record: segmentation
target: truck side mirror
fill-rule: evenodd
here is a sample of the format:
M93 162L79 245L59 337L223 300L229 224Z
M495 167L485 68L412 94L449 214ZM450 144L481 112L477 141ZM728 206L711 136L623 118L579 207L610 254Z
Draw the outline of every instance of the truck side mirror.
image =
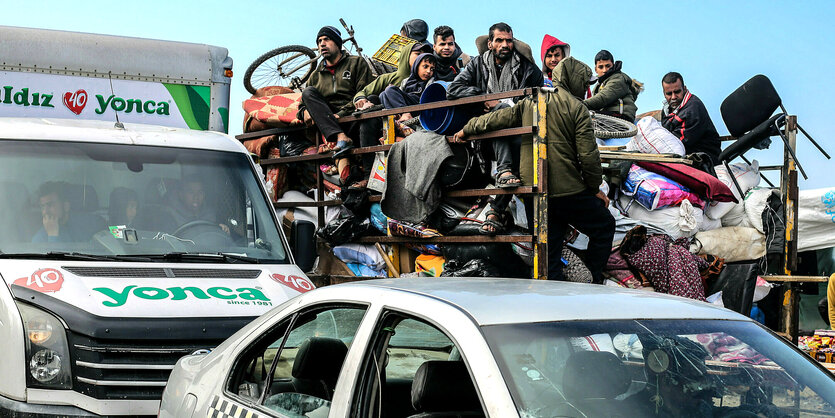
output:
M316 249L315 226L313 222L305 220L294 220L291 225L289 238L291 249L295 257L296 263L303 272L309 272L313 267L316 256Z

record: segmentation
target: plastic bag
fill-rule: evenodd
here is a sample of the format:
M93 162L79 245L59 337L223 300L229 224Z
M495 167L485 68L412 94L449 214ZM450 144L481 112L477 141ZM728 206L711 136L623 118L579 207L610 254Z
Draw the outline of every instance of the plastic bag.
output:
M694 236L699 230L699 226L702 224L704 215L701 209L693 206L688 199L683 200L679 206L659 209L651 211L647 210L638 204L633 204L629 197L625 196L621 196L618 201L622 211L626 211L628 217L650 225L663 231L674 239Z
M386 170L387 158L384 152L376 152L372 171L369 175L367 186L368 189L376 191L380 193L385 193L386 189Z
M798 231L798 251L807 251L835 247L835 187L810 190L803 190L799 192Z
M371 223L380 233L384 234L388 234L388 222L389 218L384 214L382 212L380 203L373 203L370 208L370 216L369 218Z
M368 233L372 227L369 219L359 220L353 214L335 219L317 230L317 235L331 246L337 246L354 240Z
M757 279L757 263L750 263L728 263L722 271L716 280L708 284L705 290L705 294L713 294L721 291L722 295L723 307L745 315L749 314L751 310L755 287Z
M482 259L472 259L465 263L462 263L456 260L447 261L444 267L444 276L449 277L502 277L499 271L494 265L487 261Z
M376 271L384 270L386 266L385 262L380 254L376 249L374 245L360 244L349 243L333 247L334 255L347 264L355 263L365 265Z
M744 193L759 185L760 180L759 171L759 164L757 160L753 160L751 165L743 163L730 164L731 172L730 175L724 165L718 165L714 167L717 178L730 188L731 191L742 205L744 195L739 195L739 191L733 181L731 174L735 177L737 182ZM705 209L705 215L712 219L720 219L733 209L738 204L731 202L713 202Z
M630 196L647 209L652 210L680 204L682 200L687 199L693 204L697 206L703 207L704 203L698 196L692 193L685 187L678 183L660 175L641 168L637 165L633 165L621 187L623 194Z
M685 148L683 143L660 124L660 122L650 116L640 119L637 123L638 133L627 145L627 150L631 151L636 150L643 153L662 154L673 154L681 156L685 155Z
M283 157L297 156L302 154L305 150L314 145L301 134L293 134L291 135L279 135L279 144L280 156Z

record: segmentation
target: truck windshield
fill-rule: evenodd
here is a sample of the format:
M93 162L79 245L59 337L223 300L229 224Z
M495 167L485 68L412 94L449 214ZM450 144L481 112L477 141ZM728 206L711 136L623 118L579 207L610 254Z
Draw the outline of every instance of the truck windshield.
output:
M0 141L0 250L5 258L16 254L32 256L72 253L101 256L134 256L154 259L162 257L168 261L186 260L182 254L223 254L222 260L240 260L279 263L287 262L286 252L269 205L246 155L241 153L163 147L71 142Z

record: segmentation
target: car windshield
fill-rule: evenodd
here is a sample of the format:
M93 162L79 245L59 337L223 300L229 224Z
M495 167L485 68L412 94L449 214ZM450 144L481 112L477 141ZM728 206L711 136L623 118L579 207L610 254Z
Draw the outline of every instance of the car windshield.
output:
M242 153L163 147L73 142L19 141L0 141L0 249L3 257L76 256L89 255L121 260L150 259L174 262L199 259L204 254L208 260L285 263L287 258L272 212L262 191L247 156Z
M552 322L484 326L483 330L522 417L634 417L681 416L733 417L832 416L835 412L835 380L832 375L816 366L800 352L754 323L738 321L704 320L619 320Z

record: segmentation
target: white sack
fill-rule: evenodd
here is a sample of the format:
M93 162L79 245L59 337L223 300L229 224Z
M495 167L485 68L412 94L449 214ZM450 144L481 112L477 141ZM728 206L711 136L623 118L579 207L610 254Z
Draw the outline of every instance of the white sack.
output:
M715 219L720 219L733 209L736 205L741 204L744 198L740 194L725 166L720 164L714 167L717 178L729 188L740 203L728 202L713 202L705 209L705 214L708 218ZM759 185L760 181L758 160L754 160L751 165L744 163L729 164L731 171L737 182L744 193Z
M632 151L636 150L643 153L660 154L673 154L681 156L685 155L685 148L683 143L675 136L662 126L660 122L649 115L639 120L636 125L638 131L635 137L628 143L626 149Z
M766 244L765 235L753 228L739 227L726 227L709 231L700 232L695 235L695 241L690 247L690 251L697 254L708 254L722 258L727 262L755 260L766 255Z
M621 196L619 202L622 208L626 209L628 217L643 222L661 229L668 235L675 239L686 237L691 237L697 233L704 217L701 209L692 205L691 201L684 199L680 206L662 208L650 211L646 209L626 196Z
M717 219L711 219L706 216L703 219L703 221L699 227L699 231L709 231L717 229L722 228L722 224L721 220Z
M807 251L835 247L835 187L808 190L799 191L798 207L798 251Z
M774 189L762 188L755 188L746 194L744 205L746 215L750 224L761 233L765 233L762 216L763 212L766 210L768 198L774 193Z
M751 227L763 231L762 214L767 202L768 197L773 193L779 193L776 189L755 187L747 192L739 204L734 206L732 210L722 217L722 225L726 227L731 226L738 226Z

